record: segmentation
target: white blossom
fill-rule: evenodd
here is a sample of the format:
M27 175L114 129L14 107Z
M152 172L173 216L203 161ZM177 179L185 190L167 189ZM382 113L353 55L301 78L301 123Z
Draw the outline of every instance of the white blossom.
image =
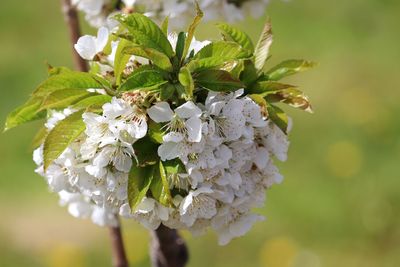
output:
M107 44L109 36L109 31L106 27L101 27L98 31L97 37L92 36L88 35L85 35L79 38L76 44L74 45L75 49L80 56L84 59L89 60L93 60L95 56L99 53L103 51L103 50Z

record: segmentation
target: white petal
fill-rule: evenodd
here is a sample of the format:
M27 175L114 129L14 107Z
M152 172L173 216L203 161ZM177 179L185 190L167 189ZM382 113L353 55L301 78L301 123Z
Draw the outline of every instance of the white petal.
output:
M163 221L167 221L169 216L169 209L166 207L160 204L156 205L158 206L158 214L159 218Z
M113 161L114 161L114 165L116 169L122 172L128 173L130 170L132 166L132 160L129 156L124 153L120 152L122 153L117 153Z
M159 102L147 110L147 112L150 118L157 123L170 121L173 117L174 114L169 105L167 102Z
M195 105L192 101L189 101L176 108L175 111L180 118L189 118L195 116L200 116L202 113L201 109Z
M263 147L261 147L257 149L257 154L254 160L254 162L259 169L263 169L267 164L267 163L269 160L269 155L268 150Z
M155 204L156 204L154 199L145 197L141 202L137 205L136 210L135 212L144 213L148 213L154 210Z
M201 140L202 127L202 123L201 119L196 117L193 117L188 120L185 123L188 133L188 141L191 142L200 142Z
M181 133L175 132L171 132L163 136L163 141L166 142L173 142L177 143L182 141L184 139L184 135Z
M158 154L160 157L162 161L169 160L176 158L180 156L179 150L179 146L177 143L171 142L166 142L159 146L158 150Z
M96 51L97 53L102 52L105 46L107 45L109 36L109 32L107 28L103 27L101 27L98 31L98 33L96 43Z
M92 60L96 54L96 42L95 37L87 35L80 37L74 47L78 54L84 59L88 60Z

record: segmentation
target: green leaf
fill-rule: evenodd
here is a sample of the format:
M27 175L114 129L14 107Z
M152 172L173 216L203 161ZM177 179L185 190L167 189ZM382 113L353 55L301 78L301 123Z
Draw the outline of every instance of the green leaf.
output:
M128 183L128 199L129 205L131 209L131 212L134 212L137 206L142 200L146 195L148 191L153 180L155 170L155 166L151 166L143 167L133 165L131 169L129 174Z
M218 68L222 68L225 65L230 63L232 64L238 62L237 60L231 60L231 61L220 58L214 57L210 58L207 58L195 60L191 60L186 66L192 73L195 72L200 72L206 70Z
M241 46L233 42L217 41L206 46L201 49L187 65L187 68L192 72L197 72L202 71L207 69L211 69L224 66L224 65L233 63L233 62L250 57L250 53L242 48Z
M245 87L251 87L254 82L259 78L258 72L254 64L251 60L246 60L243 62L244 66L243 71L240 76L240 80L247 86Z
M250 57L251 53L249 51L245 50L238 44L234 42L228 41L217 41L209 44L203 47L194 57L194 59L214 58L218 58L224 61L234 60L246 58Z
M133 44L129 41L125 39L120 39L120 41L117 48L115 56L114 65L114 73L116 80L116 84L119 85L121 84L122 75L131 56L123 53L124 48Z
M49 78L39 85L37 89L33 93L33 95L38 96L46 96L51 93L59 90L68 89L80 89L84 90L89 89L95 89L102 88L100 84L94 79L92 74L87 73L83 72L69 71L71 72L63 72L57 75L50 76Z
M279 108L278 107L271 104L268 104L267 106L267 110L269 119L275 123L286 135L287 132L288 122L288 118L284 111Z
M150 188L153 196L159 203L165 206L170 206L172 203L172 197L170 192L169 185L164 167L162 162L160 160L159 165L159 172L155 171L155 174Z
M169 16L166 16L161 25L161 29L165 36L168 36L169 19Z
M254 84L254 85L247 89L247 92L253 94L263 94L263 96L272 92L272 93L276 92L280 90L292 88L296 88L297 87L292 85L286 84L284 84L272 81L261 81Z
M265 93L265 98L269 103L280 102L287 104L295 108L301 109L310 113L313 113L311 105L309 100L307 96L305 96L303 92L293 87L289 87L291 88L287 88L275 91Z
M145 16L141 14L137 13L133 13L128 15L118 15L115 17L131 34L132 41L137 44L147 48L152 48L157 50L163 53L170 58L174 53L172 48L166 36L163 32L152 20Z
M43 102L40 108L41 110L50 109L58 109L65 108L71 105L76 103L81 100L88 97L97 95L98 94L88 92L88 91L80 89L63 89L54 92L47 96Z
M34 149L38 148L44 141L48 133L48 129L44 126L43 125L35 135L33 139L31 144L31 148Z
M316 63L310 61L302 60L286 60L277 65L269 70L267 73L269 79L274 81L279 80L287 76L289 76L295 74L299 72L305 71L316 66Z
M195 74L194 79L196 83L200 86L209 90L222 92L235 90L238 89L243 88L243 84L238 80L232 77L230 73L226 71L222 70L206 70Z
M172 65L170 59L164 54L154 49L141 46L128 46L123 49L123 53L125 54L134 55L146 58L150 60L157 66L162 69L166 71L172 71Z
M225 39L233 41L237 43L245 49L251 52L252 53L254 53L254 45L249 36L238 28L225 23L218 23L217 26L222 33Z
M119 91L140 90L138 89L145 90L153 90L158 88L162 85L168 82L164 78L164 74L159 71L148 66L144 66L135 70L124 83L120 86Z
M164 135L161 124L157 123L156 123L153 121L149 121L148 124L148 134L151 141L155 143L162 144L163 142L163 135Z
M184 86L185 90L185 93L188 99L192 99L194 90L194 83L192 75L187 67L182 67L179 73L179 79L180 83Z
M54 67L48 64L47 63L47 67L48 75L51 76L58 75L64 73L73 72L72 70L66 67Z
M21 106L17 108L8 115L6 120L4 132L10 129L28 122L40 119L45 118L46 114L46 111L39 111L42 103L44 99L37 97L31 97L26 103Z
M178 35L175 51L176 51L176 55L179 61L182 59L184 53L185 45L186 34L184 32L180 32Z
M85 128L85 124L82 119L82 115L85 110L80 110L70 115L63 120L57 123L55 127L50 131L45 140L43 153L44 159L44 170L46 171L49 166L61 155L70 144L74 141L84 132Z
M105 95L94 95L96 96L91 96L87 98L81 100L73 105L73 108L76 109L90 108L93 109L99 109L106 103L110 102L112 98L111 96Z
M184 50L182 55L182 59L185 59L187 55L189 52L190 46L194 36L195 31L198 25L202 19L204 15L204 14L200 8L198 3L199 2L195 1L196 11L196 15L193 21L189 27L187 32L187 36L185 42Z
M176 90L175 86L174 85L170 83L166 83L166 84L162 86L160 92L160 96L159 96L161 101L166 101L170 99L174 94Z
M260 72L262 71L267 60L269 55L269 51L273 40L272 29L270 21L268 21L265 25L256 47L254 55L255 55L255 65L256 69Z
M153 165L157 163L159 159L157 151L158 149L158 144L157 144L153 142L152 141L149 136L140 139L133 144L133 148L135 152L136 159L138 164L138 166L144 166Z
M163 162L164 167L168 177L171 175L181 173L186 173L185 167L181 160L179 159L172 159L174 160L170 160Z

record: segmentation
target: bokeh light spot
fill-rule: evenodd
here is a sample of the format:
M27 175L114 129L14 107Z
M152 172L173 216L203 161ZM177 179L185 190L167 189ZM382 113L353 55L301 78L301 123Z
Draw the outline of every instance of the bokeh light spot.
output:
M340 177L346 178L351 177L355 175L360 171L362 164L362 153L357 145L353 143L346 141L341 141L331 145L328 149L326 157L326 161L328 166L330 170L335 176Z
M289 267L293 266L294 261L298 252L298 248L294 241L288 238L284 237L278 237L278 238L267 240L262 247L260 253L260 258L261 266L266 267Z
M52 247L49 251L46 251L45 261L45 265L49 267L72 267L70 266L78 267L82 267L86 266L84 252L81 248L68 244L61 244Z

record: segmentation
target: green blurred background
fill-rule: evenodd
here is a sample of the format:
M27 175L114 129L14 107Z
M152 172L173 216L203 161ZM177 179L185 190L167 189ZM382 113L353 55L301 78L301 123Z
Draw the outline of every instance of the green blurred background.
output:
M287 58L305 58L321 63L317 69L286 80L300 85L313 101L315 111L314 115L286 109L295 121L291 137L292 143L288 161L280 166L286 181L268 192L267 206L259 212L268 217L266 221L259 223L244 237L235 240L225 247L218 247L214 233L196 239L185 233L191 253L190 266L245 267L249 266L270 267L391 267L400 266L400 182L399 171L400 147L399 93L400 25L400 0L340 0L336 1L294 0L287 2L272 0L267 12L272 19L275 36L271 64ZM33 123L0 135L0 266L5 267L61 267L110 266L109 240L107 230L69 216L64 208L58 207L56 195L49 193L42 178L34 174L29 145L38 124ZM34 87L46 77L45 60L54 65L71 65L70 48L58 1L50 0L28 1L0 1L0 82L2 94L0 101L0 123L3 124L7 113L25 100ZM147 252L149 236L146 230L132 221L124 221L124 231L131 266L150 266ZM246 22L240 26L249 31L255 40L262 27L263 19ZM210 32L217 38L217 32L209 25L201 28L198 38L204 40Z

